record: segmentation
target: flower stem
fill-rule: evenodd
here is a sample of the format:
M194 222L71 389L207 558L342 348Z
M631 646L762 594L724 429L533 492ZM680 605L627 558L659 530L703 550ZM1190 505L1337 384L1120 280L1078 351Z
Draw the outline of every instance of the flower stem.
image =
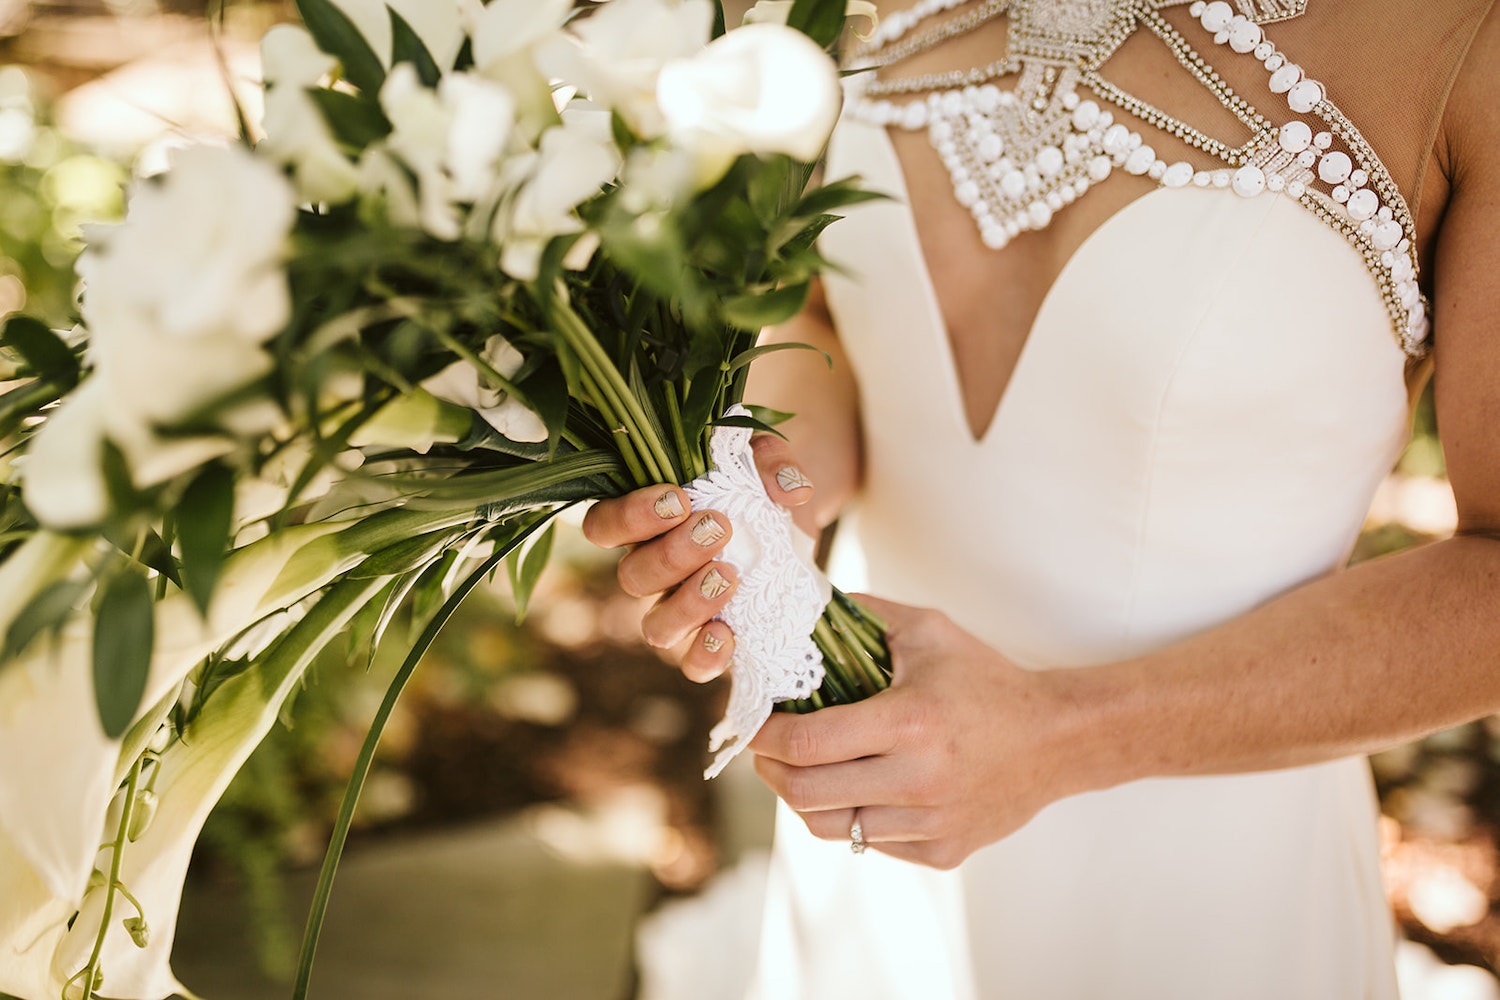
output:
M119 879L124 845L127 841L135 799L144 761L140 758L133 767L128 778L115 840L108 845L112 852L111 867L105 889L106 894L99 927L91 954L85 967L68 980L64 988L65 997L69 986L81 976L85 976L84 999L89 1000L94 996L94 985L98 972L99 962L113 911L114 895L117 890L124 891ZM139 913L140 907L133 897L129 897Z

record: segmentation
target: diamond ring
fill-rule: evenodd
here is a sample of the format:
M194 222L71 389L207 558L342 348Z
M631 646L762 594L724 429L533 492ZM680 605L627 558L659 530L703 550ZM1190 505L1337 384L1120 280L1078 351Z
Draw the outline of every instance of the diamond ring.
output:
M858 814L860 810L856 809L849 833L851 841L851 851L855 854L861 854L865 852L868 846L864 838L862 827Z

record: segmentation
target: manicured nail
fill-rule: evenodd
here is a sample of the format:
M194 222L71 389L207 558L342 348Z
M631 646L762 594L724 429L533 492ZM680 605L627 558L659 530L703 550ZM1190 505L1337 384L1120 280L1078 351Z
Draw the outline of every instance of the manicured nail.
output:
M674 519L682 516L684 511L676 491L668 490L656 499L653 506L655 514L662 519Z
M797 467L789 465L784 467L777 472L775 477L778 484L783 491L789 492L796 489L805 488L811 488L813 484Z
M715 568L711 568L705 575L700 583L700 592L705 599L713 600L721 596L730 589L731 583Z
M706 547L716 544L725 537L726 532L710 514L706 514L694 524L691 533L692 541L699 546Z
M725 641L710 633L704 632L702 640L702 644L705 650L711 654L716 654L725 647Z

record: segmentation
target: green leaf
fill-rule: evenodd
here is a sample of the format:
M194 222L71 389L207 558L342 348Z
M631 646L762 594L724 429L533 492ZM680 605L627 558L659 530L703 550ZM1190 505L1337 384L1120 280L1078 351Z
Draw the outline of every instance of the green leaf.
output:
M682 420L685 434L691 437L700 432L710 421L716 415L714 411L716 402L725 382L725 374L715 366L696 375L693 379L683 406Z
M710 40L719 38L726 33L727 27L726 18L722 0L714 0L714 5L713 26Z
M767 407L750 404L745 406L752 418L769 427L774 427L794 417L795 413L777 410Z
M138 562L159 573L181 588L182 583L176 562L170 549L156 531L148 528L142 531L138 524L116 523L106 524L102 536L122 552L134 556Z
M429 88L436 87L441 76L441 71L430 51L404 18L393 8L387 5L392 31L392 66L407 61L414 66L423 85Z
M324 88L307 88L306 92L317 107L336 140L353 151L361 152L369 146L387 136L393 131L393 127L376 100L372 98Z
M96 704L105 735L111 739L120 738L128 728L140 704L146 688L154 642L154 626L151 588L144 573L126 569L115 574L106 584L98 606L93 639L93 670Z
M824 49L831 47L838 39L844 28L846 0L795 0L787 21L787 25L803 32Z
M202 614L206 616L219 573L230 545L234 498L234 473L226 466L215 464L207 467L189 484L183 494L177 514L178 539L182 555L182 572L184 588Z
M798 314L806 303L810 288L809 283L803 282L764 292L739 295L726 299L721 306L724 319L731 324L749 330L756 330L785 322Z
M397 575L421 569L439 559L456 537L454 530L444 529L399 542L375 553L346 575L351 579L366 579Z
M759 346L743 351L730 362L728 372L732 373L749 364L756 359L767 354L784 350L810 350L822 355L831 370L833 366L832 357L822 350L807 344L798 342L785 342Z
M12 316L0 330L0 343L15 350L39 376L52 379L68 387L75 385L79 378L79 363L72 351L47 325L36 319L25 316Z
M296 6L305 26L321 50L340 61L346 79L365 94L373 98L383 85L386 73L380 59L349 18L330 0L296 0Z
M524 620L530 598L551 554L555 532L555 524L549 524L541 536L527 550L517 549L511 553L506 562L516 606L516 624L521 624Z
M747 194L750 206L758 219L764 224L768 225L780 216L791 170L791 160L783 155L769 158L751 177Z
M713 426L726 426L750 428L755 431L773 434L785 440L785 435L769 424L751 416L725 416L715 421Z
M570 399L567 380L560 362L556 360L549 360L527 379L521 387L535 407L537 415L548 429L548 458L554 455L566 425Z
M33 596L12 621L6 632L3 645L0 649L0 662L7 662L19 656L37 636L44 632L56 633L64 623L69 612L76 606L89 585L87 581L60 580L52 583Z
M862 188L863 179L856 174L822 186L808 193L796 204L792 214L799 216L814 216L837 210L858 203L876 200L891 200L888 195Z

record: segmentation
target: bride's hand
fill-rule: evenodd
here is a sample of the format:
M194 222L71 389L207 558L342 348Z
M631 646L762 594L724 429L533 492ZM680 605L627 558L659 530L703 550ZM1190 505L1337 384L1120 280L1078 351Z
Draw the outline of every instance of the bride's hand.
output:
M860 596L859 600L886 619L895 672L892 687L865 701L801 715L774 713L751 744L760 776L822 839L848 841L857 807L863 837L873 850L939 869L951 869L976 850L1022 827L1042 807L1071 790L1061 771L1069 750L1059 724L1069 713L1046 674L1021 669L938 613Z
M678 649L682 671L693 680L706 681L720 674L730 663L734 638L727 624L711 620L731 598L738 578L733 568L717 559L734 530L726 515L716 511L690 512L686 491L676 486L651 486L592 506L585 517L582 531L591 542L606 548L634 546L619 562L618 577L622 590L634 596L662 595L642 621L642 634L649 645ZM774 435L762 434L751 439L757 466L771 500L792 508L806 504L812 497L811 483L802 475L788 444Z

